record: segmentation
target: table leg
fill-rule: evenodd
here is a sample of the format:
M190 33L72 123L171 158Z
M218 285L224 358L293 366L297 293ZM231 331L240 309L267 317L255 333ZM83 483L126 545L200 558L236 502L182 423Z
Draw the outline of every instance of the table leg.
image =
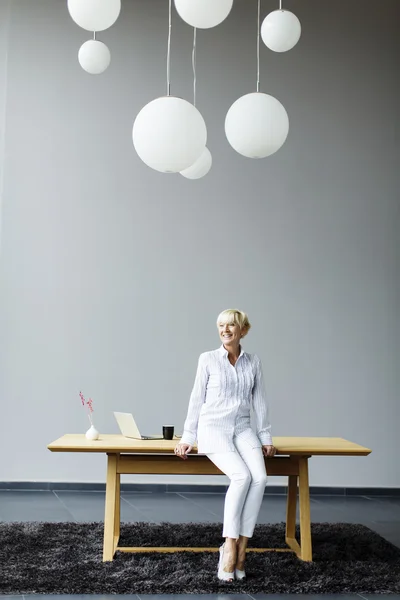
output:
M120 490L120 475L121 474L117 473L116 478L116 491L115 512L114 529L115 545L115 549L118 544L120 533L120 507L121 503Z
M285 540L287 544L296 554L301 560L301 549L296 537L296 518L297 496L297 475L289 475L288 478L287 504L286 515L286 531Z
M296 514L297 502L297 475L289 475L288 478L287 506L286 511L286 537L291 539L295 539Z
M309 478L308 473L308 457L299 457L299 497L300 519L300 535L301 559L305 561L312 561L311 523L310 514Z
M114 454L108 454L107 476L106 485L105 515L104 530L103 557L103 562L113 560L113 558L117 544L115 540L118 531L118 538L119 536L119 486L118 482L120 477L117 473L117 467L118 455ZM118 519L118 530L116 528L116 522Z

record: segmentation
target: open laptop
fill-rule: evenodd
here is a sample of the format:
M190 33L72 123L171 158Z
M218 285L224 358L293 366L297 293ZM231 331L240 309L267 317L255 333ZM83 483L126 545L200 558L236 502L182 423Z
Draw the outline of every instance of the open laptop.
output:
M146 440L156 440L163 439L163 437L151 436L145 436L140 434L139 430L132 414L131 413L113 412L116 419L121 432L124 437Z

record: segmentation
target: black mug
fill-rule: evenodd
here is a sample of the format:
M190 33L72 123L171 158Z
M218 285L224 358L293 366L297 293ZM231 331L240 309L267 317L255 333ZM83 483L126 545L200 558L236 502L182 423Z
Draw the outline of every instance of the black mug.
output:
M167 440L172 440L174 436L174 426L163 426L163 438Z

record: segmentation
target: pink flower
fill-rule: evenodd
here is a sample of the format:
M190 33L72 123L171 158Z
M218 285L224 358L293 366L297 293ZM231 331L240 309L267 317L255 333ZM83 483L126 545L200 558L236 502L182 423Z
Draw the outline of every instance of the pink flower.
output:
M82 393L83 392L79 392L79 395L81 399L82 405L84 406L86 405L88 409L88 416L91 423L92 423L91 413L95 412L92 405L93 401L90 397L88 401L86 401Z

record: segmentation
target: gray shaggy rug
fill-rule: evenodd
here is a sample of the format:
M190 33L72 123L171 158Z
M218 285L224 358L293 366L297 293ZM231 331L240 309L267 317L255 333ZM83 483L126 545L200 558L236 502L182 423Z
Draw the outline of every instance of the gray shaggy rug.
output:
M216 577L218 553L158 553L134 554L117 552L113 562L102 563L103 523L77 523L20 522L16 523L0 523L0 594L160 594L261 593L352 593L367 594L400 593L400 550L364 525L341 523L312 523L313 562L307 563L298 559L294 553L249 553L246 564L247 582L220 583ZM120 545L125 546L220 546L222 524L123 523L121 527ZM285 523L257 526L250 544L254 547L285 547L284 537Z

